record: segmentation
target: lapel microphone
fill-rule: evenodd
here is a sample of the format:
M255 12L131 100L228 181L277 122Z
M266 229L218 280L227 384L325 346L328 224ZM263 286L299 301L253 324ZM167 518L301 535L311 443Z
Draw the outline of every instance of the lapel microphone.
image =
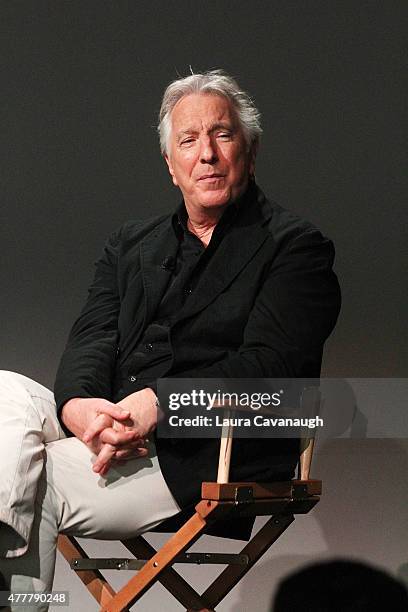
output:
M175 268L175 258L171 256L166 256L168 257L165 257L161 264L162 269L166 270L167 271L173 271Z

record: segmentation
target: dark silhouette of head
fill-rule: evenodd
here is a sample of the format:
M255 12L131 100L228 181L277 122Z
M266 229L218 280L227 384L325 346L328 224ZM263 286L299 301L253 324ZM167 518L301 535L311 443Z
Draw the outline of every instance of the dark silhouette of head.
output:
M316 563L297 571L281 581L276 594L273 612L372 612L388 610L395 612L408 612L408 593L403 584L384 571L361 562L346 560L335 560L335 561Z

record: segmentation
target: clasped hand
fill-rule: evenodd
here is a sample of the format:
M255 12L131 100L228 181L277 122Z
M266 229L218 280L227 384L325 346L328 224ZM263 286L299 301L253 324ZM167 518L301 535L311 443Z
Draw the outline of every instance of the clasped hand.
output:
M101 398L73 398L64 405L62 413L62 419L65 425L97 455L92 470L103 476L115 462L123 462L131 458L147 456L148 452L146 445L147 436L155 429L157 422L156 396L149 387L128 396L116 404Z

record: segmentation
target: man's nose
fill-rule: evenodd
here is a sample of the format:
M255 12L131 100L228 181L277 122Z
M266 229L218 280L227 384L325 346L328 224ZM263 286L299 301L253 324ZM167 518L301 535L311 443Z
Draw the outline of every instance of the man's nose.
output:
M218 159L216 147L212 141L211 137L207 137L201 140L200 159L201 163L215 163Z

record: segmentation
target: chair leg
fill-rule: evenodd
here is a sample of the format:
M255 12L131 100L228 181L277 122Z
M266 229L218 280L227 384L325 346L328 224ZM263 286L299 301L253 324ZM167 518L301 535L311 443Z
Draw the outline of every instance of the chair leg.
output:
M215 511L219 506L218 502L202 501L196 507L197 511L163 546L125 586L102 608L103 612L120 612L130 606L141 597L148 588L158 579L160 574L171 564L177 555L185 550L196 540L207 525L207 517Z
M84 570L76 572L78 577L84 584L101 606L106 606L116 593L101 573L97 570ZM59 535L58 540L58 549L68 562L74 559L85 559L89 558L87 554L73 537L64 535Z
M203 599L207 602L210 608L214 608L230 591L259 559L290 525L294 520L294 515L276 515L271 517L242 550L240 554L247 554L249 557L249 562L246 566L229 565L213 582L202 595Z

